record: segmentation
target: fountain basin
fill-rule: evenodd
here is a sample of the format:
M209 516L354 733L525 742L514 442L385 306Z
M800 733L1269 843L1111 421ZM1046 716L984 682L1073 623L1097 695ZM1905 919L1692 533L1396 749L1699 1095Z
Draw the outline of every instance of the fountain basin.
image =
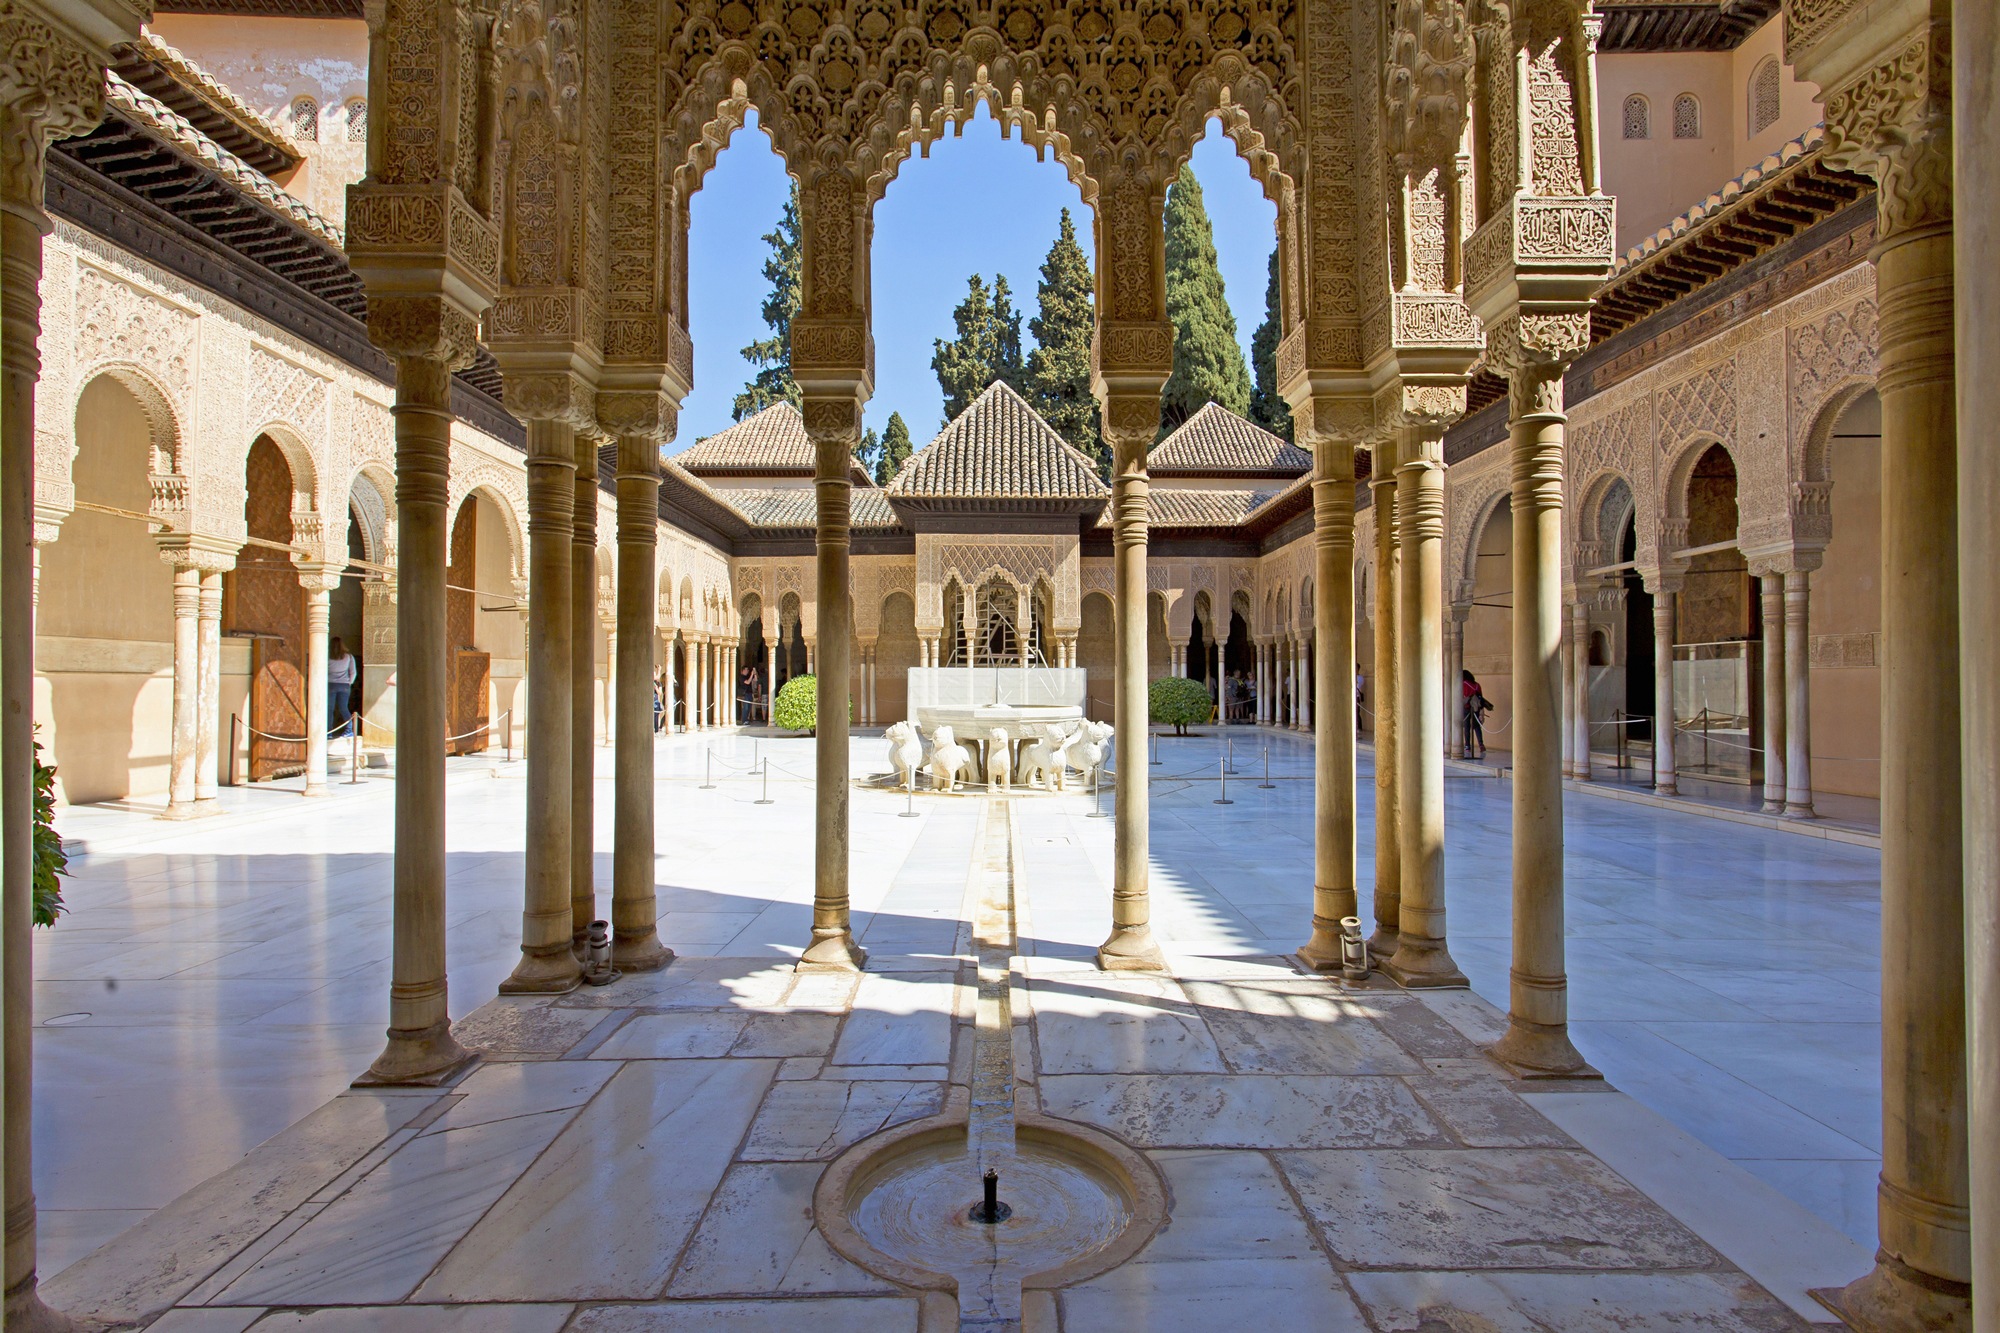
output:
M910 1288L960 1291L962 1306L970 1288L988 1289L996 1278L1031 1290L1064 1287L1108 1271L1134 1256L1166 1220L1168 1199L1164 1182L1149 1159L1098 1129L1036 1116L1019 1116L1013 1146L978 1154L968 1140L966 1119L950 1116L886 1131L854 1146L828 1167L814 1193L814 1215L822 1233L836 1252L865 1269ZM999 1173L999 1198L1012 1209L1006 1220L991 1225L975 1220L972 1207L981 1199L981 1173L989 1165Z

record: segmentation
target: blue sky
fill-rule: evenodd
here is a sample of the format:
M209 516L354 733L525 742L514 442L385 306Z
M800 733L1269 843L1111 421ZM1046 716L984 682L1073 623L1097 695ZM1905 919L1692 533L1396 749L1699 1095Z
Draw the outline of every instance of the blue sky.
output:
M1004 140L983 106L961 136L934 143L930 157L909 159L876 208L872 274L877 379L865 422L879 431L892 411L900 411L920 447L939 427L942 397L930 365L935 339L953 335L951 312L965 294L968 274L1006 274L1025 319L1033 317L1040 264L1057 234L1061 209L1070 208L1086 253L1092 251L1089 217L1061 165L1016 140ZM758 310L767 289L761 270L768 248L761 239L776 223L789 187L782 165L754 121L738 131L692 202L690 249L690 322L695 351L695 388L682 407L677 449L729 425L731 402L752 371L739 350L767 333ZM1214 229L1226 290L1245 349L1262 316L1268 258L1275 241L1275 212L1214 124L1192 158Z

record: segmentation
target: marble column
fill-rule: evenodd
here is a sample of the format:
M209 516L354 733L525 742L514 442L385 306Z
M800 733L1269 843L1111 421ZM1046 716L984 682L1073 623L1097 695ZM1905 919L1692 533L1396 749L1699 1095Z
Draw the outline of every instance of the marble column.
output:
M339 584L338 573L309 572L301 575L300 581L306 600L306 687L304 721L307 755L304 796L327 797L328 755L329 672L328 651L330 620L330 594Z
M570 765L570 929L572 949L581 957L586 950L591 923L596 919L595 861L595 708L598 623L597 531L599 490L596 440L579 431L575 438L575 467L571 532L570 577L571 586Z
M1370 469L1376 564L1374 646L1374 732L1376 803L1372 954L1383 959L1394 956L1399 939L1401 883L1401 851L1399 806L1399 604L1401 592L1401 559L1395 519L1396 479L1394 443L1385 440L1376 446Z
M1560 740L1562 691L1558 647L1562 634L1563 590L1561 578L1565 415L1561 366L1538 362L1515 368L1510 376L1510 454L1512 529L1512 644L1513 732L1512 885L1513 936L1508 1029L1492 1049L1494 1056L1514 1069L1533 1074L1584 1073L1588 1068L1568 1037L1564 926L1564 830ZM1576 622L1589 630L1580 599ZM1587 644L1579 644L1578 661L1587 663Z
M777 644L775 639L766 639L765 705L767 724L770 719L776 692L779 684L777 674Z
M1469 616L1470 606L1454 603L1449 606L1445 627L1445 664L1443 685L1446 752L1455 757L1473 757L1465 754L1465 730L1462 724L1463 712L1464 626Z
M173 723L170 768L169 804L163 818L184 819L194 816L200 696L199 649L199 613L201 569L181 562L174 567Z
M1401 548L1397 815L1400 827L1402 884L1398 912L1398 948L1382 970L1405 987L1465 986L1468 982L1448 953L1445 928L1442 697L1442 559L1444 516L1442 428L1402 427L1397 429L1397 518Z
M1559 660L1558 671L1560 680L1559 749L1562 776L1567 779L1575 776L1575 743L1574 709L1576 700L1574 638L1569 627L1569 618L1566 612L1561 617L1557 652Z
M1950 192L1951 129L1941 97L1912 94L1892 104L1856 101L1844 111L1862 123L1842 128L1830 107L1828 138L1865 132L1880 180L1875 266L1878 296L1882 474L1882 691L1881 876L1883 1133L1876 1268L1834 1297L1847 1322L1868 1329L1968 1327L1970 1317L1971 1250L1967 1104L1964 829L1960 726L1957 445L1954 369L1953 216ZM1870 120L1880 109L1907 117L1893 126ZM1935 53L1921 66L1932 80L1943 74ZM1901 59L1887 70L1899 81L1912 77ZM1991 675L1992 663L1980 659L1975 675ZM1988 309L1967 312L1970 319L1992 320ZM1992 526L1988 512L1976 514L1978 527Z
M399 355L396 359L395 403L392 409L396 441L395 493L398 539L397 657L393 952L388 1043L363 1080L383 1083L437 1083L471 1058L451 1034L446 966L445 738L448 731L447 591L451 425L449 363L438 356ZM469 353L469 329L460 350Z
M1992 666L2000 647L2000 535L1992 519L2000 510L2000 452L1994 451L1989 430L1985 438L1968 431L1958 441L1961 696L1964 752L1963 800L1971 1069L1969 1082L1972 1278L1975 1323L1981 1328L2000 1328L2000 680ZM1956 232L1957 418L1969 422L2000 422L2000 270L1991 260L2000 250L2000 188L1992 164L2000 159L2000 83L1993 60L1971 59L1958 62L1954 72L1955 187L1964 200ZM2000 50L2000 6L1963 3L1952 8L1953 47L1961 53Z
M223 572L217 568L202 570L198 619L198 673L199 695L196 740L195 795L197 813L206 814L219 809L219 750L223 734L220 712L220 666L221 644L220 625L223 597Z
M662 676L663 730L664 734L674 734L678 725L684 729L685 723L677 724L674 719L676 703L675 694L678 683L676 665L678 634L669 634L666 639L663 650Z
M659 444L649 436L623 436L618 440L615 702L613 900L613 964L622 972L656 971L675 957L660 941L657 932L655 775L652 710L656 638Z
M1114 555L1116 673L1114 685L1115 827L1114 875L1111 932L1096 954L1103 970L1164 971L1165 962L1150 929L1149 857L1150 817L1148 738L1148 593L1147 578L1149 477L1146 463L1154 429L1105 430L1113 452L1112 500ZM1136 419L1145 417L1130 404L1122 404Z
M1315 713L1314 662L1319 654L1310 630L1299 639L1297 647L1297 675L1300 682L1298 692L1299 704L1297 724L1300 730L1309 731L1313 730ZM1316 593L1315 608L1325 599Z
M1212 678L1215 684L1218 722L1224 724L1228 724L1228 693L1225 680L1226 640L1221 637L1216 637L1213 648L1214 664ZM1350 518L1350 543L1351 541L1351 516Z
M806 674L818 676L818 658L816 649L817 637L806 640Z
M1812 795L1810 756L1810 686L1809 569L1796 567L1784 572L1784 653L1786 740L1784 814L1789 818L1808 819L1815 817Z
M866 952L852 934L850 886L850 694L852 623L851 584L852 452L860 437L861 403L867 385L858 383L837 396L807 399L805 414L815 451L817 639L824 644L815 678L815 885L812 937L798 964L803 969L854 971L865 966Z
M560 421L528 421L529 632L527 639L526 825L536 833L526 843L522 956L510 977L500 985L501 993L564 993L580 985L581 972L572 947L573 906L572 787L574 776L574 593L572 573L577 451L574 426Z
M1351 707L1341 708L1336 702L1351 695L1354 676L1353 589L1355 466L1353 442L1323 436L1313 441L1313 528L1317 686L1322 703L1315 735L1315 858L1311 937L1299 950L1300 961L1319 972L1339 970L1342 960L1340 921L1357 914L1356 863L1356 740Z
M1782 814L1785 807L1786 777L1786 695L1785 612L1782 576L1771 570L1758 576L1762 619L1763 730L1762 743L1764 774L1763 814Z
M1673 687L1673 652L1676 632L1675 603L1677 587L1663 581L1654 591L1654 666L1655 670L1654 763L1654 790L1661 795L1677 795L1675 713Z
M1594 776L1591 752L1590 683L1590 647L1589 592L1580 589L1572 608L1573 627L1571 653L1574 674L1571 690L1573 776L1579 780L1591 780Z

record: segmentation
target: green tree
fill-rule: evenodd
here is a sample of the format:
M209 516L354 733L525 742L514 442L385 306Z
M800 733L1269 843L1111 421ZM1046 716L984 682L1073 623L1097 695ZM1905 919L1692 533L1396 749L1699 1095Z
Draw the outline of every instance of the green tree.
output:
M1037 411L1058 434L1097 464L1100 474L1108 477L1108 459L1099 428L1098 406L1091 390L1091 346L1094 328L1093 281L1088 260L1078 242L1069 210L1062 210L1059 235L1045 258L1038 287L1038 312L1028 325L1036 345L1026 364L1027 397Z
M880 466L882 447L878 434L872 427L865 430L856 453L865 470L881 485Z
M762 238L772 248L762 270L771 286L760 311L772 334L742 349L742 356L758 369L735 398L732 409L734 420L741 420L782 400L799 406L802 396L791 374L790 328L801 301L801 254L798 189L795 183L775 229Z
M1172 371L1162 393L1162 436L1179 426L1208 402L1214 401L1230 411L1244 415L1250 407L1251 383L1233 317L1226 300L1211 229L1198 184L1190 167L1183 166L1169 191L1165 208L1166 310L1175 330Z
M1019 390L1024 382L1020 315L1013 307L1006 277L998 275L990 291L979 273L969 276L967 297L952 312L957 335L953 340L935 339L933 366L944 398L944 422L949 423L995 380L1003 380Z
M1254 372L1254 386L1251 394L1249 416L1254 423L1288 440L1293 439L1293 426L1289 406L1279 393L1275 358L1281 330L1278 250L1274 247L1270 260L1263 321L1254 333L1251 346L1251 359Z
M901 467L913 451L911 438L907 426L899 414L893 411L884 429L881 444L881 453L877 465L876 477L879 485L886 485L893 480Z

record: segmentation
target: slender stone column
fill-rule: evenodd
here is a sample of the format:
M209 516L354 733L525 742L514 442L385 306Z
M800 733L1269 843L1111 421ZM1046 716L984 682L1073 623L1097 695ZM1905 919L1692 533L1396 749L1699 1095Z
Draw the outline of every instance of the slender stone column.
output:
M1566 779L1575 777L1575 739L1574 711L1576 698L1574 636L1569 630L1569 618L1566 612L1561 615L1559 627L1558 664L1561 691L1559 716L1561 775Z
M1370 941L1371 953L1381 958L1393 957L1398 944L1402 869L1399 806L1399 603L1401 592L1401 560L1395 520L1396 482L1394 443L1386 440L1377 446L1371 465L1370 482L1374 512L1376 569L1374 645L1375 679L1375 783L1376 787L1374 931Z
M1315 650L1315 644L1310 629L1298 641L1299 717L1298 722L1299 729L1310 732L1313 728L1315 692L1313 688L1314 662L1322 653ZM1325 599L1316 588L1315 609Z
M1468 982L1449 954L1446 941L1444 882L1444 805L1442 715L1442 556L1444 517L1442 427L1402 427L1397 429L1397 517L1402 549L1400 627L1398 797L1402 873L1398 949L1382 970L1405 987L1465 986Z
M1166 964L1150 930L1149 859L1150 827L1147 672L1148 453L1153 430L1125 429L1105 431L1113 449L1112 508L1113 513L1116 661L1114 697L1116 776L1114 877L1111 932L1096 954L1103 970L1164 970ZM1157 399L1152 413L1157 422Z
M1445 629L1445 665L1443 686L1444 706L1444 723L1447 753L1453 756L1464 756L1464 729L1461 720L1463 716L1464 625L1469 615L1470 607L1454 603L1449 606Z
M1913 96L1904 108L1928 107L1932 118L1880 131L1883 153L1875 266L1878 287L1882 432L1882 618L1888 660L1882 674L1883 1155L1878 1187L1878 1266L1834 1298L1844 1318L1864 1329L1969 1327L1971 1266L1967 1106L1964 852L1959 701L1959 616L1952 222L1949 182L1950 127L1928 99ZM1968 312L1968 318L1991 320L1991 309ZM1829 143L1839 117L1829 106Z
M819 666L816 648L817 638L807 640L806 644L807 664L807 674L818 676L819 672Z
M1513 945L1508 1029L1493 1049L1494 1056L1517 1070L1533 1073L1582 1073L1588 1068L1567 1035L1567 985L1564 962L1564 838L1559 736L1561 691L1557 649L1562 627L1561 541L1565 428L1562 375L1559 365L1537 363L1515 369L1510 378L1510 427L1513 599L1514 791L1512 827ZM1588 630L1581 600L1575 622ZM1578 661L1587 663L1587 645L1579 644Z
M219 808L219 750L222 734L220 711L220 624L223 596L223 576L221 570L202 570L198 619L198 674L199 694L196 740L195 793L197 813L206 814Z
M306 597L306 627L307 683L304 714L307 755L304 795L310 797L327 797L328 753L329 670L328 653L331 591L338 586L339 574L313 572L302 575L300 581Z
M1764 799L1761 812L1780 815L1785 807L1786 775L1786 689L1785 614L1782 576L1771 570L1759 576L1762 629Z
M174 570L173 726L170 775L170 800L163 818L184 819L194 816L200 691L199 654L199 613L201 570L193 565L177 564Z
M766 647L765 703L768 723L778 687L777 672L777 645L775 640L767 638Z
M666 966L675 955L661 944L657 931L655 779L652 721L652 689L656 636L659 446L651 437L625 436L618 441L617 504L617 651L614 687L616 715L614 760L613 963L624 972L654 971Z
M1313 441L1314 475L1315 628L1319 650L1315 662L1321 706L1315 738L1315 863L1311 936L1299 951L1300 960L1317 971L1338 970L1342 961L1340 921L1358 913L1356 881L1356 742L1351 706L1342 709L1335 701L1350 697L1355 673L1353 629L1353 546L1355 467L1353 442L1322 436Z
M471 1058L450 1033L445 940L445 737L448 731L446 589L451 412L449 363L438 357L398 355L395 405L398 556L395 830L393 953L388 1044L362 1081L386 1083L436 1083Z
M1676 588L1663 582L1654 592L1655 689L1654 746L1654 789L1660 795L1677 795L1675 714L1673 690L1673 651L1676 631L1675 610Z
M2000 646L2000 534L1991 518L2000 511L2000 453L1992 447L1990 429L1985 439L1970 431L1959 437L1959 522L1958 545L1964 773L1963 794L1969 1004L1972 1281L1976 1325L2000 1329L2000 681L1992 667ZM2000 422L2000 269L1990 261L2000 249L2000 182L1991 165L2000 159L2000 73L1992 59L1961 58L1954 73L1955 184L1962 200L1956 234L1957 418L1967 422ZM1963 3L1952 6L1953 46L1961 54L2000 50L2000 6ZM1800 603L1801 636L1805 611L1802 581Z
M575 438L575 464L570 563L571 602L570 749L570 890L572 947L580 953L586 947L590 925L596 918L595 861L595 727L597 634L597 528L599 492L595 441L579 432Z
M816 593L819 639L824 644L815 683L815 893L812 938L798 965L803 969L851 971L864 967L867 954L852 934L850 891L850 727L848 710L851 668L851 455L860 435L862 385L857 385L841 396L806 400L805 419L815 447L816 529Z
M574 693L572 533L577 488L575 428L566 422L540 419L528 421L529 597L526 821L535 834L526 844L522 956L501 993L563 993L579 986L581 973L572 945L574 725Z
M1590 673L1589 653L1590 635L1588 594L1580 589L1573 607L1573 626L1571 658L1574 668L1572 695L1574 734L1572 742L1573 776L1580 780L1591 780L1594 776L1592 757L1589 691Z
M675 694L677 686L676 656L675 647L678 640L678 634L671 634L666 637L663 655L662 674L663 734L673 734L678 724L674 722Z
M1786 739L1784 814L1791 818L1807 819L1815 817L1812 799L1810 756L1810 691L1809 570L1796 566L1784 573L1784 655Z
M1228 695L1225 676L1226 648L1226 626L1214 640L1214 662L1213 679L1216 685L1217 713L1219 723L1226 725L1229 721L1228 712ZM1351 517L1350 513L1350 560L1351 564Z

